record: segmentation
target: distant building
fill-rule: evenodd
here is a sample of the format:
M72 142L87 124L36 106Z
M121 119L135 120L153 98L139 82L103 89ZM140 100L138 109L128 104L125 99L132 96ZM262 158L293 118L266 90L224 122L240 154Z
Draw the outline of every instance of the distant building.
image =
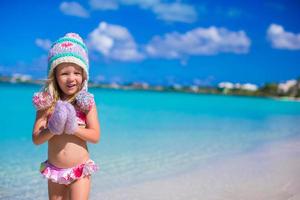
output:
M111 87L109 88L119 89L120 87L120 85L114 82L109 85Z
M149 84L145 82L144 82L141 84L143 89L149 89Z
M32 80L32 77L29 75L24 74L20 74L16 73L17 74L13 74L11 78L10 82L14 83L17 82L26 82Z
M222 82L218 84L219 89L220 88L227 89L233 89L234 88L234 84L230 82Z
M284 83L280 83L278 86L278 91L281 92L286 93L293 87L297 84L297 80L289 80Z
M236 83L235 84L230 82L222 82L218 84L218 87L224 90L225 91L227 91L231 89L241 89L245 90L256 91L258 89L257 85L249 83L244 84Z
M199 87L195 85L191 85L193 86L190 86L190 90L194 92L199 92Z
M254 84L248 83L241 85L241 89L253 91L255 91L259 88Z
M183 88L180 84L173 84L172 86L175 90L179 90Z
M133 88L140 89L148 89L149 88L149 84L145 82L134 82L132 85Z

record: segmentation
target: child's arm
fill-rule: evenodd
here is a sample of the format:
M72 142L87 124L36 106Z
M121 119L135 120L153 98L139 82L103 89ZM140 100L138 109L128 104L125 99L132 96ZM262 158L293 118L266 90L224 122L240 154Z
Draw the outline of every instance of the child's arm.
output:
M32 140L34 144L38 145L42 144L52 138L54 135L51 133L50 132L47 127L47 111L39 110L36 114L36 118L33 129Z
M97 112L96 105L93 105L93 106L86 116L87 118L86 120L87 124L86 128L80 128L80 127L76 130L75 135L83 140L93 143L97 143L99 141L100 137L100 125L98 120L98 116Z

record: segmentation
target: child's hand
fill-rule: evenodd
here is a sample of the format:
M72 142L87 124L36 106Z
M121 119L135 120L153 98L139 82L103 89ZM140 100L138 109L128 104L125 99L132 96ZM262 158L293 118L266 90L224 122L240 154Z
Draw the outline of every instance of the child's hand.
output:
M48 121L48 128L52 134L59 135L63 133L65 126L67 118L67 110L65 105L66 103L59 100L56 104L55 107L53 114L51 116Z
M76 112L74 106L71 104L67 102L66 101L65 105L67 112L67 118L65 126L65 133L68 134L74 134L78 127L76 116Z

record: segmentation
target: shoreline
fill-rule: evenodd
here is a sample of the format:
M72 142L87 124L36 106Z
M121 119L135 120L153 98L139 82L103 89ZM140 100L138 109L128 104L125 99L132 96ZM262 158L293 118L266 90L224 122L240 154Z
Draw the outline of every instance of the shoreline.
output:
M142 199L183 200L187 199L226 200L228 199L233 200L264 200L268 199L277 200L293 200L300 199L300 138L295 139L289 139L282 141L277 141L266 144L252 151L217 160L192 171L172 177L168 177L123 187L100 192L91 196L95 199L110 199L119 200Z
M158 86L153 86L145 88L138 86L139 87L133 86L126 86L118 85L120 86L101 85L89 84L89 88L98 89L120 90L121 91L139 91L154 92L158 92L169 93L167 92L176 93L188 94L199 95L216 95L227 96L242 97L257 98L268 99L272 99L277 101L296 102L300 102L300 98L296 97L283 96L281 97L277 96L257 95L249 95L230 93L225 93L221 92L216 88L212 88L212 91L209 92L204 89L206 91L200 91L196 92L191 90L184 90L180 89L180 90L168 87ZM19 85L25 86L28 85L33 85L31 86L37 85L42 86L44 82L18 82L0 81L0 84Z
M294 102L300 102L300 98L295 98L297 97L293 98L295 97L273 97L273 99L281 101L286 101L291 102L289 101Z

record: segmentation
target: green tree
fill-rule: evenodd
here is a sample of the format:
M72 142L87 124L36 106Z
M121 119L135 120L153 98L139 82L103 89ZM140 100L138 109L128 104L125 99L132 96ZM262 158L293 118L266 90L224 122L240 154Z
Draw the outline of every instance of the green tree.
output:
M265 85L260 88L260 90L262 93L262 95L271 96L278 96L278 84L274 83L266 83Z

